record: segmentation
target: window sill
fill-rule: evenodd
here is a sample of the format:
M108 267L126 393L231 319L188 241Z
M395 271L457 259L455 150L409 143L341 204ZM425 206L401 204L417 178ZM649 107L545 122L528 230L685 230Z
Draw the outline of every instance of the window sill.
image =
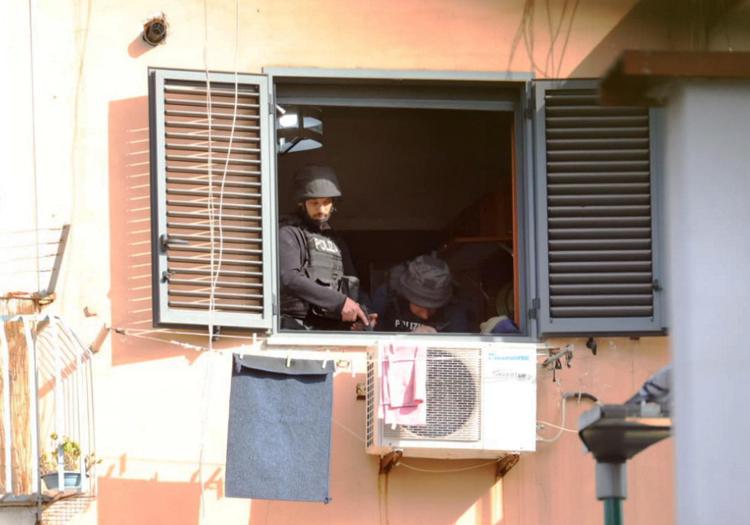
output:
M463 348L492 343L523 343L536 342L531 337L522 335L506 336L495 336L484 334L440 334L436 335L428 334L398 333L369 332L357 333L331 332L303 332L299 333L287 332L273 333L266 340L267 347L280 346L295 346L318 347L322 349L329 347L372 347L384 342L402 342L407 340L430 346Z

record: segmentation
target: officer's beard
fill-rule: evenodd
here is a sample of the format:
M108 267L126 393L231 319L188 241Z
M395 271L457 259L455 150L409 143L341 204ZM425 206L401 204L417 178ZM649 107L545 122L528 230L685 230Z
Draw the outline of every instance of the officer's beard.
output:
M315 217L311 217L306 210L303 208L299 210L303 220L307 225L314 229L319 230L323 230L331 228L328 223L331 217L332 213L326 214L321 214Z

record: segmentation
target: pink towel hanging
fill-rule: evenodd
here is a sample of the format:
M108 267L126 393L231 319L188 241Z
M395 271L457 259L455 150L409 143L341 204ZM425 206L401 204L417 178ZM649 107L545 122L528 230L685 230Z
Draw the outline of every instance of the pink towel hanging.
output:
M381 347L381 393L380 414L386 424L391 425L426 425L426 375L427 371L426 360L427 349L420 345L386 344Z

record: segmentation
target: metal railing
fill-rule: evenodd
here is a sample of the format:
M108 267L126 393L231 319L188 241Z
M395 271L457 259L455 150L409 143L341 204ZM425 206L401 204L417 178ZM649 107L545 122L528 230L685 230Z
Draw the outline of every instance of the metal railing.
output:
M95 456L92 369L92 353L59 317L46 314L4 315L0 324L0 346L2 431L0 435L4 451L0 461L4 468L0 469L0 503L39 502L65 494L96 493Z

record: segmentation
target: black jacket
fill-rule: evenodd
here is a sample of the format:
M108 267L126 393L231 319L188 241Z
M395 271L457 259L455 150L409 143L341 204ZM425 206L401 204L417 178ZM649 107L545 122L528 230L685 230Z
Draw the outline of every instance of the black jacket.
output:
M355 271L349 250L343 240L333 232L327 224L321 228L310 222L298 219L289 221L280 228L279 235L279 245L281 288L281 313L300 319L304 319L308 316L311 305L320 307L326 310L340 314L346 297L342 292L327 287L321 286L309 278L306 272L308 253L305 229L331 239L341 251L345 275L354 275Z

